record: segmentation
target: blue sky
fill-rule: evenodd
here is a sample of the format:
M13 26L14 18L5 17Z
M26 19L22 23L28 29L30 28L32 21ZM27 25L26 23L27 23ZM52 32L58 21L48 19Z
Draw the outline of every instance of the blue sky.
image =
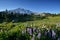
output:
M22 8L33 11L34 12L45 12L56 13L60 13L60 0L0 0L0 11L7 9L10 10L18 8Z

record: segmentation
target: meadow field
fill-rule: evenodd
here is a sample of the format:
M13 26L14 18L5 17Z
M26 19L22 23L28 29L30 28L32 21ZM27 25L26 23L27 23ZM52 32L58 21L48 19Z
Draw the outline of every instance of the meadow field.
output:
M48 19L38 20L31 21L21 22L15 22L17 23L10 22L6 22L0 23L0 40L60 40L60 16L53 16L55 17L50 16L48 17L46 18Z

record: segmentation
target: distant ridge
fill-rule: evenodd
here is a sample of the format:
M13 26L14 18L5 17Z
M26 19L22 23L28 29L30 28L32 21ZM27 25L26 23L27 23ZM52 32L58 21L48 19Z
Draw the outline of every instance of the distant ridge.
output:
M11 12L16 13L25 14L29 14L34 13L32 11L20 8L16 8L18 9L9 10L10 14Z

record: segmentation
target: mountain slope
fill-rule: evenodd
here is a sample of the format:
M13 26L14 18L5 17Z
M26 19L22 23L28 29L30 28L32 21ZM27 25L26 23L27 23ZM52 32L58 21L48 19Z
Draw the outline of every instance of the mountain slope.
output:
M32 11L19 8L13 10L9 10L9 12L17 13L24 14L29 14L34 13Z

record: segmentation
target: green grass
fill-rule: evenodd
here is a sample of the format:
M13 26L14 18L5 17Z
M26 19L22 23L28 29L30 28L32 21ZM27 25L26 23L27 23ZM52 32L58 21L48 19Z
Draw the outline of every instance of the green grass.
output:
M12 28L13 25L18 26L23 26L21 27L28 26L33 27L31 26L36 27L42 27L44 23L46 26L57 25L55 24L60 24L60 16L55 16L53 17L49 16L48 19L39 20L31 21L24 22L12 23L13 22L5 23L6 24L2 23L1 22L0 26L3 26L3 28L10 28L8 29Z
M31 39L31 35L30 37L26 32L26 35L25 33L23 37L22 32L23 31L25 30L27 26L30 27L28 26L35 28L33 27L40 28L41 32L42 33L43 33L45 29L49 29L50 29L50 28L55 30L56 31L57 31L57 35L59 30L60 31L60 27L57 28L58 30L56 30L56 26L57 22L58 23L60 24L60 16L56 16L54 17L48 17L48 19L39 20L31 21L24 22L12 23L13 22L6 23L2 22L4 23L0 23L0 28L2 28L2 32L0 32L0 36L1 34L0 39L1 40L6 40L10 39L8 38L13 39L15 37L19 38L20 36L20 39L27 38L27 40L29 39L30 40ZM41 40L43 40L47 38L43 38L46 36L42 36ZM44 30L44 28L42 28L45 23L46 26ZM12 38L9 37L14 37Z

